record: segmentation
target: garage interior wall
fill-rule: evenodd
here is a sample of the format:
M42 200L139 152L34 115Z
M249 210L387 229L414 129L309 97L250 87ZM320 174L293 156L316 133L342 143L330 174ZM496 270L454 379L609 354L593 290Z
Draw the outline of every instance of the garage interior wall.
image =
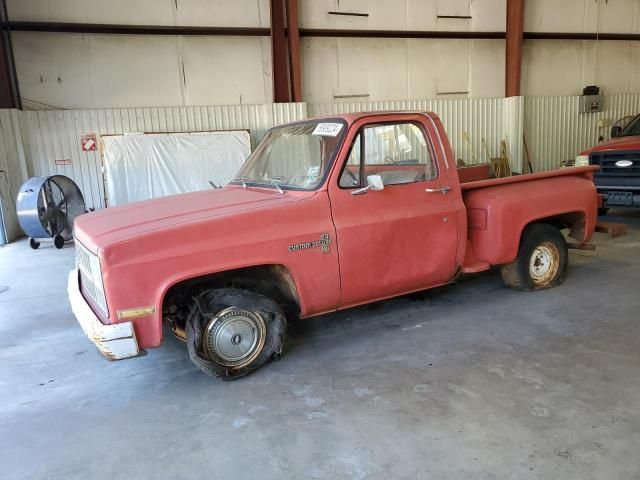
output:
M371 101L461 97L501 97L504 93L504 39L365 38L319 37L304 34L304 30L365 30L478 32L505 32L505 0L299 0L303 96L307 102L330 102L354 95ZM13 32L13 40L17 72L24 106L32 109L112 108L249 104L268 103L273 101L270 40L268 36L162 36ZM78 22L100 24L269 28L269 0L237 0L232 9L225 0L137 0L88 1L6 0L11 22ZM522 91L525 96L578 95L585 85L599 84L605 93L628 93L640 90L640 41L530 40L524 41ZM525 32L640 34L640 3L636 0L526 0ZM363 13L369 16L331 15L330 11Z
M17 219L15 204L18 191L20 186L27 177L27 170L24 152L24 142L21 131L19 116L23 113L17 110L0 109L0 196L2 209L1 213L6 235L6 241L10 242L23 235Z
M119 134L130 132L180 132L238 128L251 130L253 146L268 128L282 122L336 112L388 109L423 109L436 111L445 122L456 156L468 163L484 160L481 138L485 138L493 155L498 153L500 140L508 139L510 158L516 166L522 162L524 132L536 171L554 168L609 134L607 123L640 111L640 40L565 39L559 35L603 34L640 35L640 0L526 0L522 68L522 97L504 99L505 32L506 0L299 0L303 104L273 103L269 0L200 0L58 0L6 0L11 22L53 22L97 24L263 28L267 33L250 36L190 35L120 35L18 31L11 33L24 112L2 112L3 161L13 176L13 193L26 176L66 173L82 186L89 207L100 208L104 205L100 159L96 153L80 151L79 138L86 133ZM423 32L448 32L452 35L495 33L499 38L366 38L319 34L320 30ZM577 106L583 86L598 84L605 95L604 112L579 115ZM332 15L330 11L362 13L368 16ZM71 165L56 165L56 160L71 160ZM463 140L463 132L469 133L470 146ZM553 37L531 39L526 34Z

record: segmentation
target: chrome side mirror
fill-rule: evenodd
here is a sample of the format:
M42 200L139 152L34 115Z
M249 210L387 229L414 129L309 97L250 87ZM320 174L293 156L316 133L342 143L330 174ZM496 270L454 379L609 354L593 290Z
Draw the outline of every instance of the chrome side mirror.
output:
M384 184L380 175L371 175L367 177L367 186L352 192L351 191L352 195L361 195L366 193L370 190L375 191L384 189Z

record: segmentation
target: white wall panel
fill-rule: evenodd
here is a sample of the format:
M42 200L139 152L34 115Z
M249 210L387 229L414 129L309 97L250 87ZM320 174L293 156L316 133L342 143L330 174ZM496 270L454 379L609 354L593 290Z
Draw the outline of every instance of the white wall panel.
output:
M2 208L2 215L6 232L6 241L10 242L24 234L19 225L16 213L16 200L19 188L26 179L26 168L20 124L18 119L21 111L1 109L0 114L0 197Z
M560 167L562 161L573 159L582 151L596 144L599 137L609 138L610 127L599 127L599 121L608 120L612 123L624 116L640 113L640 94L622 94L605 96L603 113L579 113L579 97L529 97L525 99L525 118L524 131L535 171L547 170Z
M263 37L180 37L181 58L184 69L184 88L185 92L184 105L249 104L271 103L273 97L270 40Z
M67 109L129 107L269 103L272 99L270 42L266 37L206 37L134 36L61 34L19 32L14 34L14 44L16 63L21 92L25 106L32 109L61 108Z
M576 95L581 93L584 86L598 84L606 94L636 92L640 90L640 62L640 41L569 41L547 40L526 40L523 49L522 90L524 96L543 96Z
M304 28L355 29L404 30L439 31L504 31L506 9L504 0L330 0L299 0L300 26ZM331 15L329 11L367 13L368 17ZM471 16L471 19L454 19L438 18L438 15L456 15Z
M525 4L525 31L544 32L594 32L619 33L640 33L640 3L636 0L527 0Z
M104 190L102 180L100 152L83 152L79 141L84 134L93 133L99 135L133 133L186 132L243 129L249 129L254 147L270 127L286 122L306 118L306 104L276 104L166 108L162 107L125 109L36 111L21 112L21 119L25 140L25 150L29 176L61 174L70 177L80 186L88 208L102 208L104 204ZM57 165L55 160L70 160L70 165Z
M502 96L504 92L504 42L495 40L435 39L374 39L352 38L307 38L302 39L302 69L303 95L307 101L317 103L335 101L337 96L352 95L369 95L368 100L431 98L453 92L460 92L459 96L485 97Z
M269 0L185 0L54 0L7 0L9 19L16 21L35 21L72 22L106 24L155 25L234 26L243 27L269 27Z

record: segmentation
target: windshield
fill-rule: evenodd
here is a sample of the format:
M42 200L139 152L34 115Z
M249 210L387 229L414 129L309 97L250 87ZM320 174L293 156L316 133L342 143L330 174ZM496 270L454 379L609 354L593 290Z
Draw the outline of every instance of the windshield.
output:
M264 186L279 189L314 190L322 183L347 129L344 120L333 119L307 122L275 128L269 131L242 167L232 183Z
M626 126L618 136L635 136L640 135L640 115L638 115Z

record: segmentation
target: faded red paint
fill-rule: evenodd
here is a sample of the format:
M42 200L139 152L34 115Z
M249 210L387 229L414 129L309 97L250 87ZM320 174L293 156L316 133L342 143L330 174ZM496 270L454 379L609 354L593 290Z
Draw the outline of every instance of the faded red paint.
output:
M612 151L620 150L621 151L640 150L640 136L626 136L615 138L603 143L598 144L591 148L580 153L580 155L588 155L593 152Z
M116 310L155 305L157 314L132 320L140 349L158 347L162 340L162 304L165 293L173 285L189 278L256 265L282 265L290 272L299 296L302 317L309 316L447 283L461 271L478 271L515 259L522 230L529 222L564 214L563 221L573 227L581 242L589 241L596 221L597 197L591 178L593 166L510 178L460 183L455 162L444 128L436 114L379 112L336 116L347 121L348 131L325 183L315 192L288 191L282 196L275 189L229 185L221 189L162 198L86 214L76 219L75 238L100 257L110 318L102 318L103 323L117 323ZM356 196L338 187L338 177L358 129L366 124L397 121L419 123L431 142L440 175L436 180L387 186L382 190ZM317 240L328 233L332 242L327 253L318 248L290 252L288 246ZM425 188L436 189L447 186L450 193L426 193Z

